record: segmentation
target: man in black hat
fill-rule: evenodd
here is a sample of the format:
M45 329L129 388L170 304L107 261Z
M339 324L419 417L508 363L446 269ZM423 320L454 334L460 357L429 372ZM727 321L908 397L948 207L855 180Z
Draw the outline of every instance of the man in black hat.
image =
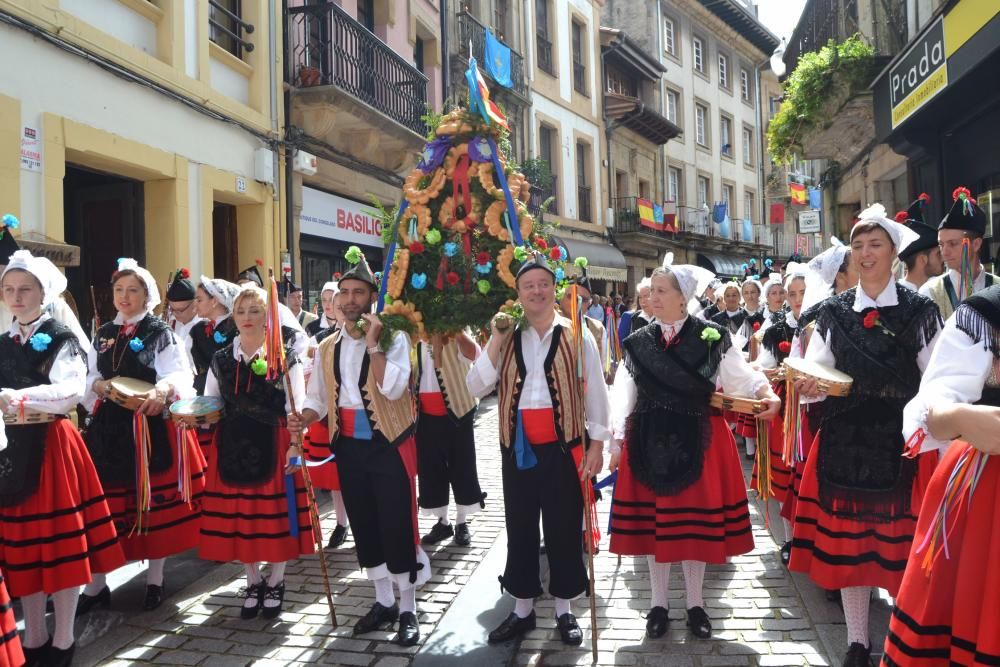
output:
M302 287L294 282L289 277L283 281L285 289L285 303L303 328L310 323L318 319L316 315L307 311L302 308L304 294Z
M414 479L416 472L415 420L408 390L411 371L409 337L403 332L396 332L388 349L380 347L381 319L370 312L378 294L375 279L364 257L340 278L338 299L347 324L323 340L317 350L301 417L289 417L289 430L296 432L326 416L332 448L336 455L344 504L353 530L358 561L375 587L375 605L354 625L354 635L370 633L398 620L397 644L413 647L419 640L419 627L416 615L416 587L431 578L430 560L416 542L417 527ZM394 582L399 591L398 605L393 588Z
M596 343L587 328L582 332L584 387L576 376L577 346L573 339L573 324L555 310L555 274L540 254L521 266L516 276L516 290L526 319L521 326L512 326L509 317L498 315L492 320L490 341L469 372L466 380L472 394L483 398L497 386L501 444L505 450L502 467L508 548L501 584L516 600L513 612L489 634L489 642L501 642L520 636L536 627L534 599L542 593L539 575L539 519L540 515L550 570L549 592L554 596L558 632L564 644L579 645L583 634L571 610L571 600L588 591L588 579L583 559L580 530L584 517L582 484L602 468L604 442L610 437L608 396Z
M189 350L190 330L201 320L197 315L194 304L195 294L195 288L190 278L190 271L186 268L180 268L175 273L166 291L166 299L169 316L169 322L174 332Z
M972 294L1000 282L1000 278L985 271L980 258L989 251L983 248L987 222L986 214L980 209L968 188L961 186L953 191L953 205L938 227L938 242L944 263L948 270L938 277L930 279L919 289L920 293L932 298L939 307L942 317L947 320L959 304ZM972 276L971 282L962 276Z
M898 256L905 266L905 274L899 283L916 291L929 279L941 275L944 271L944 265L938 243L938 233L936 229L924 223L924 208L929 201L928 195L922 194L907 209L896 214L896 221L906 225L918 234L919 238L904 248Z
M258 287L263 288L263 278L256 264L238 273L236 281L237 284L242 285L250 283L254 284Z

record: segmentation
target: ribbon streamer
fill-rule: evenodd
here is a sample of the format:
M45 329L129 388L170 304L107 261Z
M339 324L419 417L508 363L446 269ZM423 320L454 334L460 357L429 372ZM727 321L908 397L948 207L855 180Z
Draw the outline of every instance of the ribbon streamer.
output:
M133 434L136 450L136 506L137 516L129 535L142 534L148 530L146 520L151 504L151 487L149 467L149 463L151 452L151 441L147 416L138 411L133 414Z
M376 312L381 313L384 307L385 296L387 291L389 273L393 262L398 240L398 225L409 205L409 201L404 199L400 204L398 213L393 224L393 230L392 238L386 253L386 257L383 270L381 283L379 287ZM410 238L415 238L415 234Z

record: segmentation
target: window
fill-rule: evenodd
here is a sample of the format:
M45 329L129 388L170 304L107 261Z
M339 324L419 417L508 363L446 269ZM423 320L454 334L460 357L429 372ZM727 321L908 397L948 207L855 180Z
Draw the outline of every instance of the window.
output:
M681 170L671 166L668 170L668 200L678 203L680 202L681 184Z
M607 91L629 97L638 98L638 90L636 78L624 75L621 71L611 66L606 67L607 85Z
M675 27L674 20L665 17L664 22L664 48L666 52L671 55L676 56Z
M238 58L242 58L244 50L252 50L252 46L246 47L246 42L243 38L244 26L242 19L241 0L213 0L208 7L209 36L211 41Z
M536 46L538 67L542 70L550 74L554 75L554 71L552 53L552 44L549 38L549 14L548 10L549 4L549 0L536 0L535 4Z
M576 92L587 95L586 82L586 72L584 62L583 26L573 20L572 25L572 42L573 74L574 88Z
M554 160L556 140L556 132L552 127L542 124L539 130L539 157L546 162L553 178L552 183L551 192L545 194L549 196L557 197L553 201L549 209L552 214L558 215L558 188L556 187L558 166Z
M678 123L679 93L676 91L668 89L666 93L667 103L667 119L676 124Z
M744 164L748 166L753 166L754 162L753 137L753 130L749 128L744 127L742 133L742 146L743 150Z
M703 42L701 38L697 37L693 37L693 52L694 68L698 71L704 73L704 63Z
M749 74L746 69L740 69L740 80L741 96L744 102L751 102L750 93L750 83Z
M646 199L650 199L650 186L649 182L643 179L639 179L638 184L638 194L639 198Z
M735 219L736 215L733 205L733 186L726 184L724 184L722 188L722 201L726 204L727 210L727 214L731 219Z
M371 32L374 32L375 23L374 0L359 0L357 3L357 20L367 29Z
M744 219L749 219L753 223L756 211L755 210L755 197L754 193L750 191L745 191Z
M776 115L780 108L782 99L780 96L771 96L769 99L769 110L770 118L772 118Z
M576 164L578 188L578 220L585 222L592 222L591 209L591 190L587 183L588 145L582 142L576 142Z
M706 122L708 111L706 107L700 104L695 104L696 122L696 142L703 147L708 145L706 133Z
M697 195L698 199L697 203L699 208L707 208L709 202L710 192L710 183L708 178L704 176L697 176Z
M721 115L720 132L720 139L721 151L723 155L731 157L733 156L732 136L732 119Z
M718 59L719 84L723 87L728 89L730 86L728 74L728 59L724 54L719 54Z
M507 33L508 0L494 0L494 11L493 26L499 39L504 40Z

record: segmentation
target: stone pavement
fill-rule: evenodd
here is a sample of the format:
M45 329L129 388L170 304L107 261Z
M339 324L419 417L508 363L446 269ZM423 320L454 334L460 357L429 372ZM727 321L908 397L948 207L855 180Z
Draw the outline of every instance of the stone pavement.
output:
M393 632L381 632L354 639L350 628L373 604L374 591L353 557L353 541L326 555L340 627L332 629L316 555L287 565L285 611L277 620L240 620L237 590L244 584L242 567L201 562L190 554L170 560L167 571L168 599L160 609L149 613L139 612L143 583L137 566L118 574L113 609L96 611L78 621L78 665L190 665L223 667L320 664L386 667L453 665L590 665L590 611L586 598L573 603L586 638L583 647L571 649L558 642L551 598L538 600L538 627L515 646L488 646L484 635L513 608L509 597L502 599L496 579L504 566L505 540L495 400L485 402L476 422L480 479L488 496L486 509L470 522L474 539L468 548L444 542L429 552L435 575L417 594L423 644L407 649L392 644ZM663 639L649 640L644 635L649 588L644 559L608 555L605 534L601 554L595 558L599 665L708 667L727 666L839 665L846 647L843 613L806 579L788 573L777 556L777 545L765 528L758 502L751 503L757 549L724 565L708 565L704 599L715 630L713 640L696 640L686 631L683 577L679 566L671 571L671 629ZM882 646L889 608L880 601L873 606L873 646ZM328 536L334 521L329 506L324 506L324 533ZM608 499L600 504L602 528L607 526ZM773 511L771 527L781 535L781 521ZM433 519L421 518L421 535L432 527Z

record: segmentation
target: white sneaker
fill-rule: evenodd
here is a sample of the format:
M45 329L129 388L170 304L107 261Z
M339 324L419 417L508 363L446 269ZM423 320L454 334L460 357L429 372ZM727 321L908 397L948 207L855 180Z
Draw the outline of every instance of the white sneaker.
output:
M754 457L757 450L756 440L746 440L746 457L750 458Z

